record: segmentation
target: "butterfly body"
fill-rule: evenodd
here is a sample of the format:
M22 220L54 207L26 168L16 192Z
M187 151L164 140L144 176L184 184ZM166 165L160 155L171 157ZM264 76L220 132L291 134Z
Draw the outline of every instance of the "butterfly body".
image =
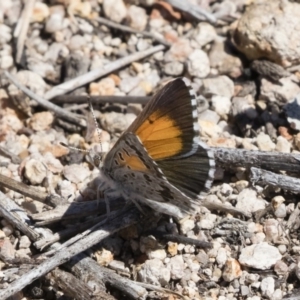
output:
M108 179L110 191L115 191L127 199L149 206L159 212L180 218L187 214L192 214L199 205L199 201L210 187L214 173L214 165L213 154L204 143L200 142L196 98L195 94L185 78L178 78L168 84L153 97L133 123L123 134L107 155L103 163L101 170L104 176Z

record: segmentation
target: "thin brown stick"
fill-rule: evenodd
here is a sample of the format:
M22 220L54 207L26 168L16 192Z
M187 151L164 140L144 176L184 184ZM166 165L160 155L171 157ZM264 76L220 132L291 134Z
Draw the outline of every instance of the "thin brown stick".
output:
M137 282L138 285L147 289L158 292L163 294L167 294L176 295L178 299L184 299L182 295L176 292L169 290L169 289L158 286L155 286L151 284L141 282Z
M132 28L131 27L119 24L102 17L97 17L95 20L102 24L108 26L106 27L111 27L122 31L131 33L135 34L139 34L152 39L167 47L170 47L170 43L169 43L162 38L158 36L153 33L145 31L139 31Z
M12 161L12 163L16 164L20 164L21 162L21 161L20 157L19 157L5 148L1 146L0 147L0 155L4 156L8 158Z
M29 225L31 222L30 220L23 209L21 209L18 205L13 202L0 191L0 215L17 228L23 233L28 236L31 240L36 241L40 236L39 234L32 229Z
M47 109L54 112L55 114L68 121L75 124L85 128L86 126L86 121L73 114L54 104L48 101L37 95L19 83L17 79L8 72L4 70L4 75L15 85L27 95L33 99L38 102L38 104Z
M258 183L258 184L275 186L275 187L284 189L295 193L299 193L300 191L300 179L285 175L282 175L278 174L258 168L252 167L250 170L250 180L254 183Z
M105 216L99 216L101 217L92 218L92 219L82 223L76 224L77 225L60 231L48 237L43 238L35 242L34 245L37 249L42 249L50 245L63 239L67 239L69 237L73 236L79 232L81 232L90 228L94 225L102 221Z
M190 1L178 0L164 0L167 2L175 8L185 13L190 15L199 21L205 21L205 20L211 23L215 24L217 21L216 17L212 14L208 12L203 9L198 5L194 5L189 2Z
M113 72L135 61L140 60L157 52L165 49L165 46L159 45L149 49L132 54L117 60L106 65L98 69L89 72L83 75L77 77L66 82L56 86L50 90L44 95L45 99L49 100L57 96L65 94L77 88L93 81L97 79Z
M152 97L144 96L129 96L125 95L127 96L90 96L90 100L92 104L105 103L120 103L125 104L129 103L146 104L151 98ZM61 104L74 103L79 104L83 103L87 103L87 96L82 95L62 95L51 99L51 102Z
M190 238L177 234L172 234L157 230L150 230L143 233L145 235L152 235L159 240L168 241L185 244L189 245L193 245L197 247L204 248L211 248L212 246L212 244L208 242L205 241L192 238Z
M46 274L52 270L56 267L66 262L71 258L76 255L88 249L110 235L133 224L137 222L139 214L136 209L131 208L129 209L124 209L123 215L115 220L110 220L110 224L103 225L101 229L100 228L96 230L86 237L67 248L65 248L58 252L51 258L43 262L39 265L11 283L7 288L0 290L0 299L5 299L18 292L24 288L29 284L35 280Z
M61 270L57 268L51 272L46 275L46 279L50 281L50 284L63 291L65 296L75 299L79 299L86 300L92 299L93 293L92 289L87 285L81 281L79 280L73 275L67 272ZM107 293L106 296L108 296Z
M15 32L14 37L17 37L17 43L16 62L20 63L24 47L25 40L26 40L31 16L34 8L35 0L29 0L25 2L25 5L20 18L18 22L17 30Z
M299 64L289 67L287 67L286 70L292 73L293 73L300 70L300 65Z
M294 210L289 217L289 218L286 225L287 227L288 228L294 230L298 230L300 226L300 203L298 203L295 208Z
M125 295L125 299L146 299L147 293L146 289L140 286L140 284L127 279L117 274L113 271L108 269L101 266L94 260L89 257L87 257L83 254L79 254L73 258L64 265L74 273L82 280L86 280L89 278L93 278L93 282L101 283L99 282L104 282L111 287L116 289L120 291Z
M53 206L61 205L66 203L66 200L59 197L55 195L49 195L38 190L36 188L17 181L13 179L2 174L0 174L0 185L22 194L23 195L37 201L42 202L48 205Z
M18 182L15 180L2 174L0 174L0 185L9 189L17 192L20 193L25 196L44 203L47 197L49 195L40 191L33 187L27 185L21 182Z
M60 205L56 207L50 211L38 213L32 215L32 219L37 222L38 225L46 225L54 223L62 219L67 220L77 218L75 219L81 218L85 216L90 216L101 213L101 212L106 213L106 206L105 201L87 201L83 202L76 202ZM120 209L120 208L124 207L124 201L117 199L110 199L110 206L112 210Z
M123 278L119 275L105 268L101 267L93 260L89 258L84 259L85 255L81 254L79 259L78 255L72 259L69 265L76 273L83 280L90 281L92 280L94 285L96 289L101 291L105 288L104 284L108 283L109 284L117 289L121 290L122 292L130 298L136 299L141 296L142 297L146 294L146 290L140 287L134 282L126 278ZM10 208L18 213L21 222L27 223L29 219L25 212L20 208L11 200L9 198L5 198L4 206ZM18 285L26 285L26 275L25 273L21 279L20 277L19 283L15 286L15 290L19 291L24 288ZM33 229L38 236L40 232L46 237L50 235L51 236L50 230L44 230L41 228L38 229L34 228ZM53 251L59 247L58 242L56 244L50 247ZM126 219L129 215L125 213L122 219L116 220L121 222L124 218ZM10 295L15 292L11 291L9 286L6 291ZM102 236L103 232L99 232L98 236ZM139 213L137 213L136 220L138 220ZM126 221L130 223L130 219ZM112 234L113 232L107 233Z
M232 214L233 215L242 215L247 217L251 217L251 215L244 211L236 208L232 206L230 206L223 204L206 200L205 200L201 202L201 205L205 207L210 210L216 210Z
M88 104L87 103L83 103L81 104L75 104L68 106L67 105L64 109L68 111L81 110L87 109L88 108Z
M277 171L285 171L295 173L300 173L300 155L292 153L269 152L259 151L252 151L241 149L219 148L212 148L217 165L225 168L235 167L239 166L248 168L252 167L256 167L268 170Z

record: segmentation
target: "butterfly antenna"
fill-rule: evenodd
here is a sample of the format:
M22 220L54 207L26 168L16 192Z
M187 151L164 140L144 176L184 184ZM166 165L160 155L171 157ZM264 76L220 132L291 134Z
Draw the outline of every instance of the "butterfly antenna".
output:
M71 146L68 145L62 142L60 142L61 145L69 149L76 151L83 152L83 153L87 153L87 154L91 152L88 150L86 150L79 148Z
M95 115L91 100L90 96L88 94L88 99L89 108L93 118L97 133L99 141L101 151L100 153L104 152L103 151L101 139L101 131L100 129L96 118ZM94 156L93 161L94 159L94 163L100 165L101 161L102 161L102 157L101 155L97 155L97 157Z
M90 159L92 159L91 163L94 164L95 167L99 167L102 161L102 156L97 154L92 154L93 151L90 149L91 150L86 150L71 146L64 144L66 143L60 142L61 145L69 149L76 151L82 152L88 154L89 154ZM90 110L90 111L92 115L97 132L101 150L101 154L102 152L102 148L101 135L101 131L98 125L94 112L92 104L90 98L90 96L87 98Z

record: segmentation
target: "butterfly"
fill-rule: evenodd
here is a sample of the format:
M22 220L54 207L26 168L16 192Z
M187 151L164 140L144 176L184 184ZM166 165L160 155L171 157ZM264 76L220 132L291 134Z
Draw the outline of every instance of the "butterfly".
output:
M139 208L141 204L147 205L157 212L180 218L190 214L194 214L197 207L212 185L215 169L215 165L213 153L199 138L199 131L196 95L187 78L178 78L166 84L160 91L159 90L146 105L141 113L121 136L106 156L100 169L101 177L105 179L98 188L107 200L111 197L121 196L135 203Z

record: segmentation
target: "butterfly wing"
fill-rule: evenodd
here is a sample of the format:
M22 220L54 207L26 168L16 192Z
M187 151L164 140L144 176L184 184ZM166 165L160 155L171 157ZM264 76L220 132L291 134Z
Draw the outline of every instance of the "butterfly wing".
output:
M200 141L198 119L196 96L189 82L186 78L177 78L164 86L145 107L142 112L128 129L126 132L132 132L137 135L150 156L151 156L168 180L172 184L190 197L194 199L199 196L204 196L212 184L215 168L213 153L204 143Z
M171 157L180 157L195 153L198 147L199 137L199 131L196 96L193 90L190 86L186 78L177 78L164 86L147 104L141 113L125 132L131 132L137 135L151 157L156 161Z
M212 151L203 143L199 142L197 151L193 154L182 158L167 159L157 162L157 164L164 174L170 183L176 187L186 195L192 199L202 198L206 195L210 188L214 179L215 167L214 156Z
M109 154L110 156L103 167L106 174L113 178L116 188L122 191L123 196L132 200L135 200L148 205L159 212L168 214L179 218L186 214L195 212L195 206L196 202L185 195L178 189L169 183L163 173L154 161L148 154L136 135L132 133L125 133L122 139L119 140Z
M199 138L199 131L196 96L186 79L179 78L170 82L151 99L137 118L121 137L106 157L103 167L105 172L118 183L120 189L127 190L152 207L162 212L177 216L187 213L193 213L195 208L195 201L199 196L203 196L212 183L214 172L214 165L213 154Z

